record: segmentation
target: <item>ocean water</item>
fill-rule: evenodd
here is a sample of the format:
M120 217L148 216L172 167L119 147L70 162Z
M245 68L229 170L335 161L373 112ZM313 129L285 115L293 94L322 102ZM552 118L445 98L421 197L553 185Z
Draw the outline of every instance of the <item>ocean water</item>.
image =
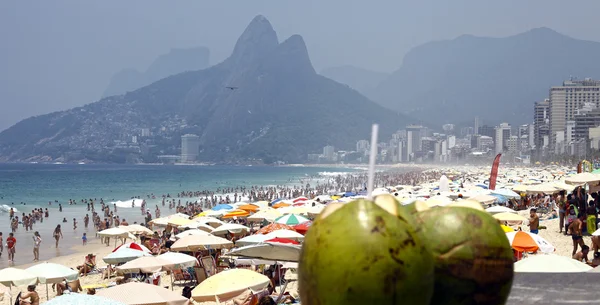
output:
M163 194L169 194L174 198L178 192L187 191L214 190L225 187L267 185L315 184L319 181L341 174L358 170L347 168L239 166L192 166L170 165L95 165L63 164L0 164L0 230L3 234L4 244L10 230L8 209L13 207L20 219L23 212L29 214L33 208L48 208L50 217L43 222L34 224L33 230L40 232L43 241L40 251L40 260L69 253L69 249L74 245L80 244L83 232L87 232L88 238L94 238L95 230L91 224L87 230L83 228L83 218L87 212L87 206L80 202L85 198L103 199L107 202L129 199L136 196L146 199L149 208L152 213L154 205L160 205ZM17 256L15 264L23 264L32 262L32 231L28 232L20 225L15 237L17 238ZM136 221L141 222L143 218L139 208L118 210L118 215L132 223ZM56 250L52 236L52 231L59 223L63 229L64 239L60 241L60 246ZM6 247L0 261L0 268L6 267L8 263ZM162 216L175 212L169 212L168 207L161 207ZM73 230L73 218L77 218L78 228ZM78 201L78 205L69 205L69 198ZM62 204L63 212L59 212L58 203ZM191 201L191 198L182 198L182 202ZM151 194L156 195L156 199L147 198ZM63 218L67 219L67 223L62 223Z

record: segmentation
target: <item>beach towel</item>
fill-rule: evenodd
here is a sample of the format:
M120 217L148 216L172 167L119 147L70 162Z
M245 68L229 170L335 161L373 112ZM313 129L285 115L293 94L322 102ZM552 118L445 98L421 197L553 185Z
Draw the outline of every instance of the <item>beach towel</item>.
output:
M596 231L596 219L595 215L588 215L587 220L587 232L591 234L592 233Z

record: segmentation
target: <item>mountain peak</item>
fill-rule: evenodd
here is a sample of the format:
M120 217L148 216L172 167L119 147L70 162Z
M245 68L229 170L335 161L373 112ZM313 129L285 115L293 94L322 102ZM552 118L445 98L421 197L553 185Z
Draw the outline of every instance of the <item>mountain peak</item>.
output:
M296 34L291 36L280 44L277 50L278 56L282 57L281 61L277 61L275 62L285 63L285 67L292 73L305 73L314 74L316 73L310 59L307 48L302 36Z
M237 41L231 57L235 64L242 64L252 62L260 56L277 47L278 43L277 35L269 21L263 15L257 15L250 23Z

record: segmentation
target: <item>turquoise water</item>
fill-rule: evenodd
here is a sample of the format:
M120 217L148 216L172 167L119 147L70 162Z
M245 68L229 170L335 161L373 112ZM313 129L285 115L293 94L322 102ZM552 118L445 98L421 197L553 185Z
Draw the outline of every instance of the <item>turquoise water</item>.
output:
M64 164L0 164L0 206L4 211L0 213L0 232L4 232L4 242L10 231L10 226L7 207L17 208L19 219L23 212L30 213L33 208L41 207L50 209L50 217L42 223L36 223L32 229L41 233L43 241L40 253L41 261L53 256L66 254L71 246L80 243L82 232L88 232L88 236L94 236L95 232L91 225L88 230L83 229L83 218L87 211L87 206L81 203L69 206L69 198L79 202L85 198L103 199L107 202L119 200L126 200L137 195L146 200L151 211L154 205L160 205L162 194L170 194L173 198L178 192L188 191L215 190L220 187L251 186L257 185L314 184L328 177L357 170L342 168L298 167L219 166L133 165L86 165ZM16 234L17 242L17 257L16 264L30 263L33 258L31 248L31 232L27 232L20 225ZM142 216L139 209L119 209L117 214L131 222L135 221L142 222ZM62 224L64 237L58 250L55 249L51 232L57 224ZM7 254L5 249L0 262L0 268L7 266ZM72 219L77 218L79 228L73 231ZM63 212L58 211L56 200L63 205ZM167 208L161 208L162 216L170 214ZM155 200L147 199L149 194L157 195ZM64 218L68 219L67 223L60 222ZM192 199L186 198L181 202Z

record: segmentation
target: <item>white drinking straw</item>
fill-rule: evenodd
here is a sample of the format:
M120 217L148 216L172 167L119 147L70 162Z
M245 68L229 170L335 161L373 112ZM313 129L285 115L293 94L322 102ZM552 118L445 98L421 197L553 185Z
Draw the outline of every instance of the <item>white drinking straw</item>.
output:
M372 127L371 146L369 162L368 178L367 191L367 195L368 199L372 199L372 195L374 184L375 170L375 166L377 154L377 146L378 128L378 124L373 124Z

